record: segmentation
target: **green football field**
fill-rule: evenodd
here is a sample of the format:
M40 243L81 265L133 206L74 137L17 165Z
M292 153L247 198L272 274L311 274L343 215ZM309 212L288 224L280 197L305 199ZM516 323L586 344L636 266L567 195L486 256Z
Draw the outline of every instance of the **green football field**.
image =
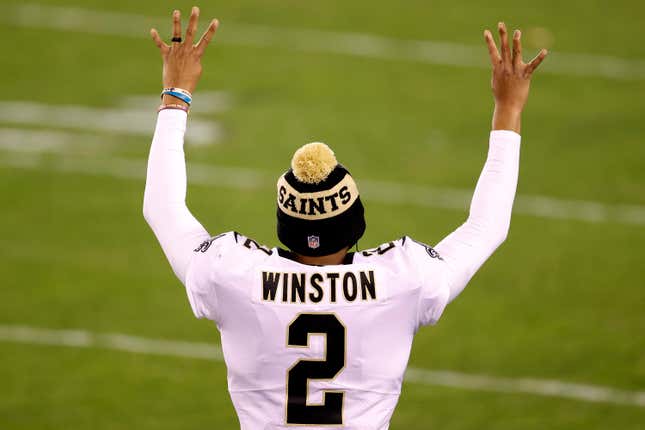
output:
M311 141L326 141L357 179L366 206L368 230L359 247L368 248L404 235L435 244L465 220L468 200L485 159L493 103L482 31L503 19L512 28L523 28L526 57L546 46L552 52L535 76L523 123L523 145L518 194L510 237L445 313L438 326L422 329L415 339L408 376L391 429L645 429L645 40L643 36L645 5L634 0L513 2L328 0L324 1L225 0L200 4L203 18L218 17L222 25L206 56L187 136L190 183L189 206L211 234L233 230L275 247L275 181L297 147ZM218 356L219 333L211 323L194 319L181 284L175 279L141 213L145 168L161 83L161 61L147 31L154 25L167 38L172 7L188 13L191 2L70 0L33 3L3 0L0 114L0 429L234 429L238 424L226 387L226 368Z

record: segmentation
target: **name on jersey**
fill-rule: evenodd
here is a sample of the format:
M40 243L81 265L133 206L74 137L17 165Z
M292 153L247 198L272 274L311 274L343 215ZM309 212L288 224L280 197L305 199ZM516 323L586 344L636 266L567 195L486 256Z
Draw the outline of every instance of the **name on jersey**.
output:
M373 271L366 271L338 273L315 273L311 274L299 273L267 272L262 273L262 299L266 301L284 303L318 303L322 302L329 303L363 301L376 301L376 288Z

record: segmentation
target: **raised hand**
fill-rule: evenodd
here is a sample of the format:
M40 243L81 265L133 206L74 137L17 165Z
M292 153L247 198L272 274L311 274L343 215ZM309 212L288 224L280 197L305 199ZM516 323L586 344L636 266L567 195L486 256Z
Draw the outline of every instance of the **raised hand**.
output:
M184 89L192 93L195 89L202 72L201 58L217 29L219 24L218 19L213 19L207 29L197 43L194 44L194 36L198 26L199 8L193 7L184 39L182 41L181 18L179 10L173 11L173 36L171 45L164 43L156 29L151 29L150 33L161 54L163 61L163 88L175 87Z
M509 46L508 36L505 24L500 22L498 26L501 48L501 55L489 30L485 30L484 37L487 44L492 65L492 88L495 100L495 114L493 120L493 129L503 129L515 131L519 133L521 113L526 103L529 92L531 78L533 73L547 55L547 51L543 48L537 56L527 63L522 61L521 30L515 30L513 35L512 50Z

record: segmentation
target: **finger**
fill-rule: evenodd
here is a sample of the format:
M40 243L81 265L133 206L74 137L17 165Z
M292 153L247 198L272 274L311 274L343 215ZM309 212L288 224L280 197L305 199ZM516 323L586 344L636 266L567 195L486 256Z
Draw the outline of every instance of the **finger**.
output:
M504 23L500 22L498 25L498 29L500 37L501 55L503 62L509 65L511 64L511 57L508 40L506 27Z
M546 49L542 49L538 55L530 61L525 72L525 76L530 76L534 71L542 62L546 56L547 56L548 52Z
M501 57L497 48L492 34L489 30L485 30L484 35L485 40L487 44L490 58L493 66L497 66L501 61Z
M186 34L185 40L187 44L192 45L194 39L194 35L197 28L200 9L196 6L192 8L188 26Z
M152 38L155 44L159 49L162 54L162 55L166 53L169 48L169 46L168 45L164 43L156 29L152 28L150 32Z
M522 61L521 33L521 30L515 30L513 38L513 42L512 51L513 56L512 60L513 62L513 66L517 68L521 65Z
M181 39L181 20L180 11L178 10L174 10L173 13L173 39L177 38ZM173 42L173 45L177 43L179 42Z
M210 24L208 28L204 33L196 46L197 51L200 56L203 54L206 48L210 42L217 29L219 25L219 21L217 19L213 19Z

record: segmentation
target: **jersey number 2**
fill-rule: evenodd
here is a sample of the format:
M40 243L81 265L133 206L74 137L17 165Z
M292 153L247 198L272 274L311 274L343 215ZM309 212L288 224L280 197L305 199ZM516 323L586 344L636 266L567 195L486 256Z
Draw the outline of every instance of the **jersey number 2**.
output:
M287 376L287 395L286 418L287 424L316 425L334 425L342 424L342 414L344 393L336 391L324 391L322 404L312 405L307 405L308 379L323 380L332 380L341 372L345 365L345 344L346 334L344 326L334 314L314 314L302 313L288 326L288 347L309 347L309 334L323 334L326 338L326 351L324 360L298 360L289 370Z

